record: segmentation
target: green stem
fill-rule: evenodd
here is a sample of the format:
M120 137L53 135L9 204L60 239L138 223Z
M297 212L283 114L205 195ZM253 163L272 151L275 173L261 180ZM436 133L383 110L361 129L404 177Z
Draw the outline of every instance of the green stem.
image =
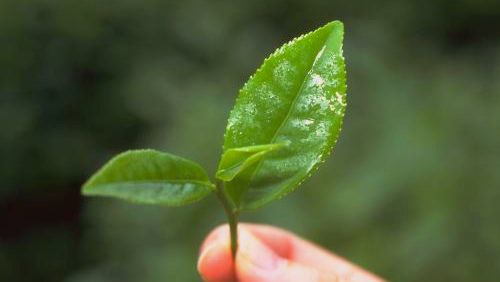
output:
M238 247L238 236L237 227L238 219L238 215L236 212L232 212L234 213L228 215L228 218L230 230L231 247L231 251L233 259L235 260Z
M220 181L218 181L217 184L216 194L221 202L227 215L230 231L231 251L233 259L235 260L238 247L238 241L237 228L238 218L239 214L232 206L226 194L223 189L223 183Z

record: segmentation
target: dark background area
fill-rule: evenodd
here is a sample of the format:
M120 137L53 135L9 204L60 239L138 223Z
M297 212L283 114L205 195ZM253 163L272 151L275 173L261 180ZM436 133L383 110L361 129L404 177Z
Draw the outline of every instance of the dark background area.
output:
M195 267L199 243L212 228L225 221L223 211L214 197L184 208L168 208L138 206L107 199L83 199L78 192L83 181L115 153L132 148L156 148L199 161L213 174L220 154L225 121L240 86L274 49L292 38L336 19L344 21L346 32L344 51L348 67L348 106L344 128L333 155L300 190L253 213L245 214L241 220L268 223L289 229L393 281L496 281L500 276L500 1L429 1L303 1L213 1L191 0L175 1L29 0L0 0L0 281L123 281L199 281Z

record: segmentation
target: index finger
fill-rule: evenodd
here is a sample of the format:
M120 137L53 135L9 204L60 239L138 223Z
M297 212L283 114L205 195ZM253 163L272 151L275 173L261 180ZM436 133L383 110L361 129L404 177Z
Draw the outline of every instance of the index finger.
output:
M251 224L241 224L277 254L282 257L300 264L323 271L328 272L333 270L339 276L347 280L366 281L384 281L384 280L354 264L339 256L334 254L319 246L303 239L290 232L286 231L282 229L267 225Z

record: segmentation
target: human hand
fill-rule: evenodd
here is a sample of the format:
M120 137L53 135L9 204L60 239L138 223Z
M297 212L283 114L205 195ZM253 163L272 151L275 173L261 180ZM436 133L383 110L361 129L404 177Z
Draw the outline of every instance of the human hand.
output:
M327 251L287 231L267 225L245 224L239 224L238 229L239 241L239 248L234 262L231 255L228 225L219 226L209 234L202 245L198 262L198 270L204 281L211 282L328 282L380 282L384 280L368 272L338 256Z

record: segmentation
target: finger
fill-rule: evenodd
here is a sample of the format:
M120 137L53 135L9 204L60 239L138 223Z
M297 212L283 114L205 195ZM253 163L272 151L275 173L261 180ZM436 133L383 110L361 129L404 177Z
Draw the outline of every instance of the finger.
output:
M243 226L239 228L239 250L236 259L236 274L239 282L263 282L280 281L285 282L298 281L309 282L332 281L340 281L332 270L323 271L310 267L305 266L282 257L272 249L265 244Z
M226 224L213 230L207 237L201 247L197 266L198 270L204 281L211 282L235 282L234 265L231 254L230 247L229 230Z
M240 248L236 265L238 281L250 281L254 282L263 281L384 281L371 274L335 255L282 229L264 225L246 224L241 224L239 228L239 240ZM235 277L234 264L231 258L228 226L224 225L214 230L206 239L202 246L198 265L198 269L205 281L234 281Z
M317 269L324 272L333 271L339 276L344 278L357 279L354 281L383 281L382 279L352 263L312 243L302 239L287 231L274 227L266 225L250 224L243 224L243 226L253 234L276 253L289 260L299 264Z

